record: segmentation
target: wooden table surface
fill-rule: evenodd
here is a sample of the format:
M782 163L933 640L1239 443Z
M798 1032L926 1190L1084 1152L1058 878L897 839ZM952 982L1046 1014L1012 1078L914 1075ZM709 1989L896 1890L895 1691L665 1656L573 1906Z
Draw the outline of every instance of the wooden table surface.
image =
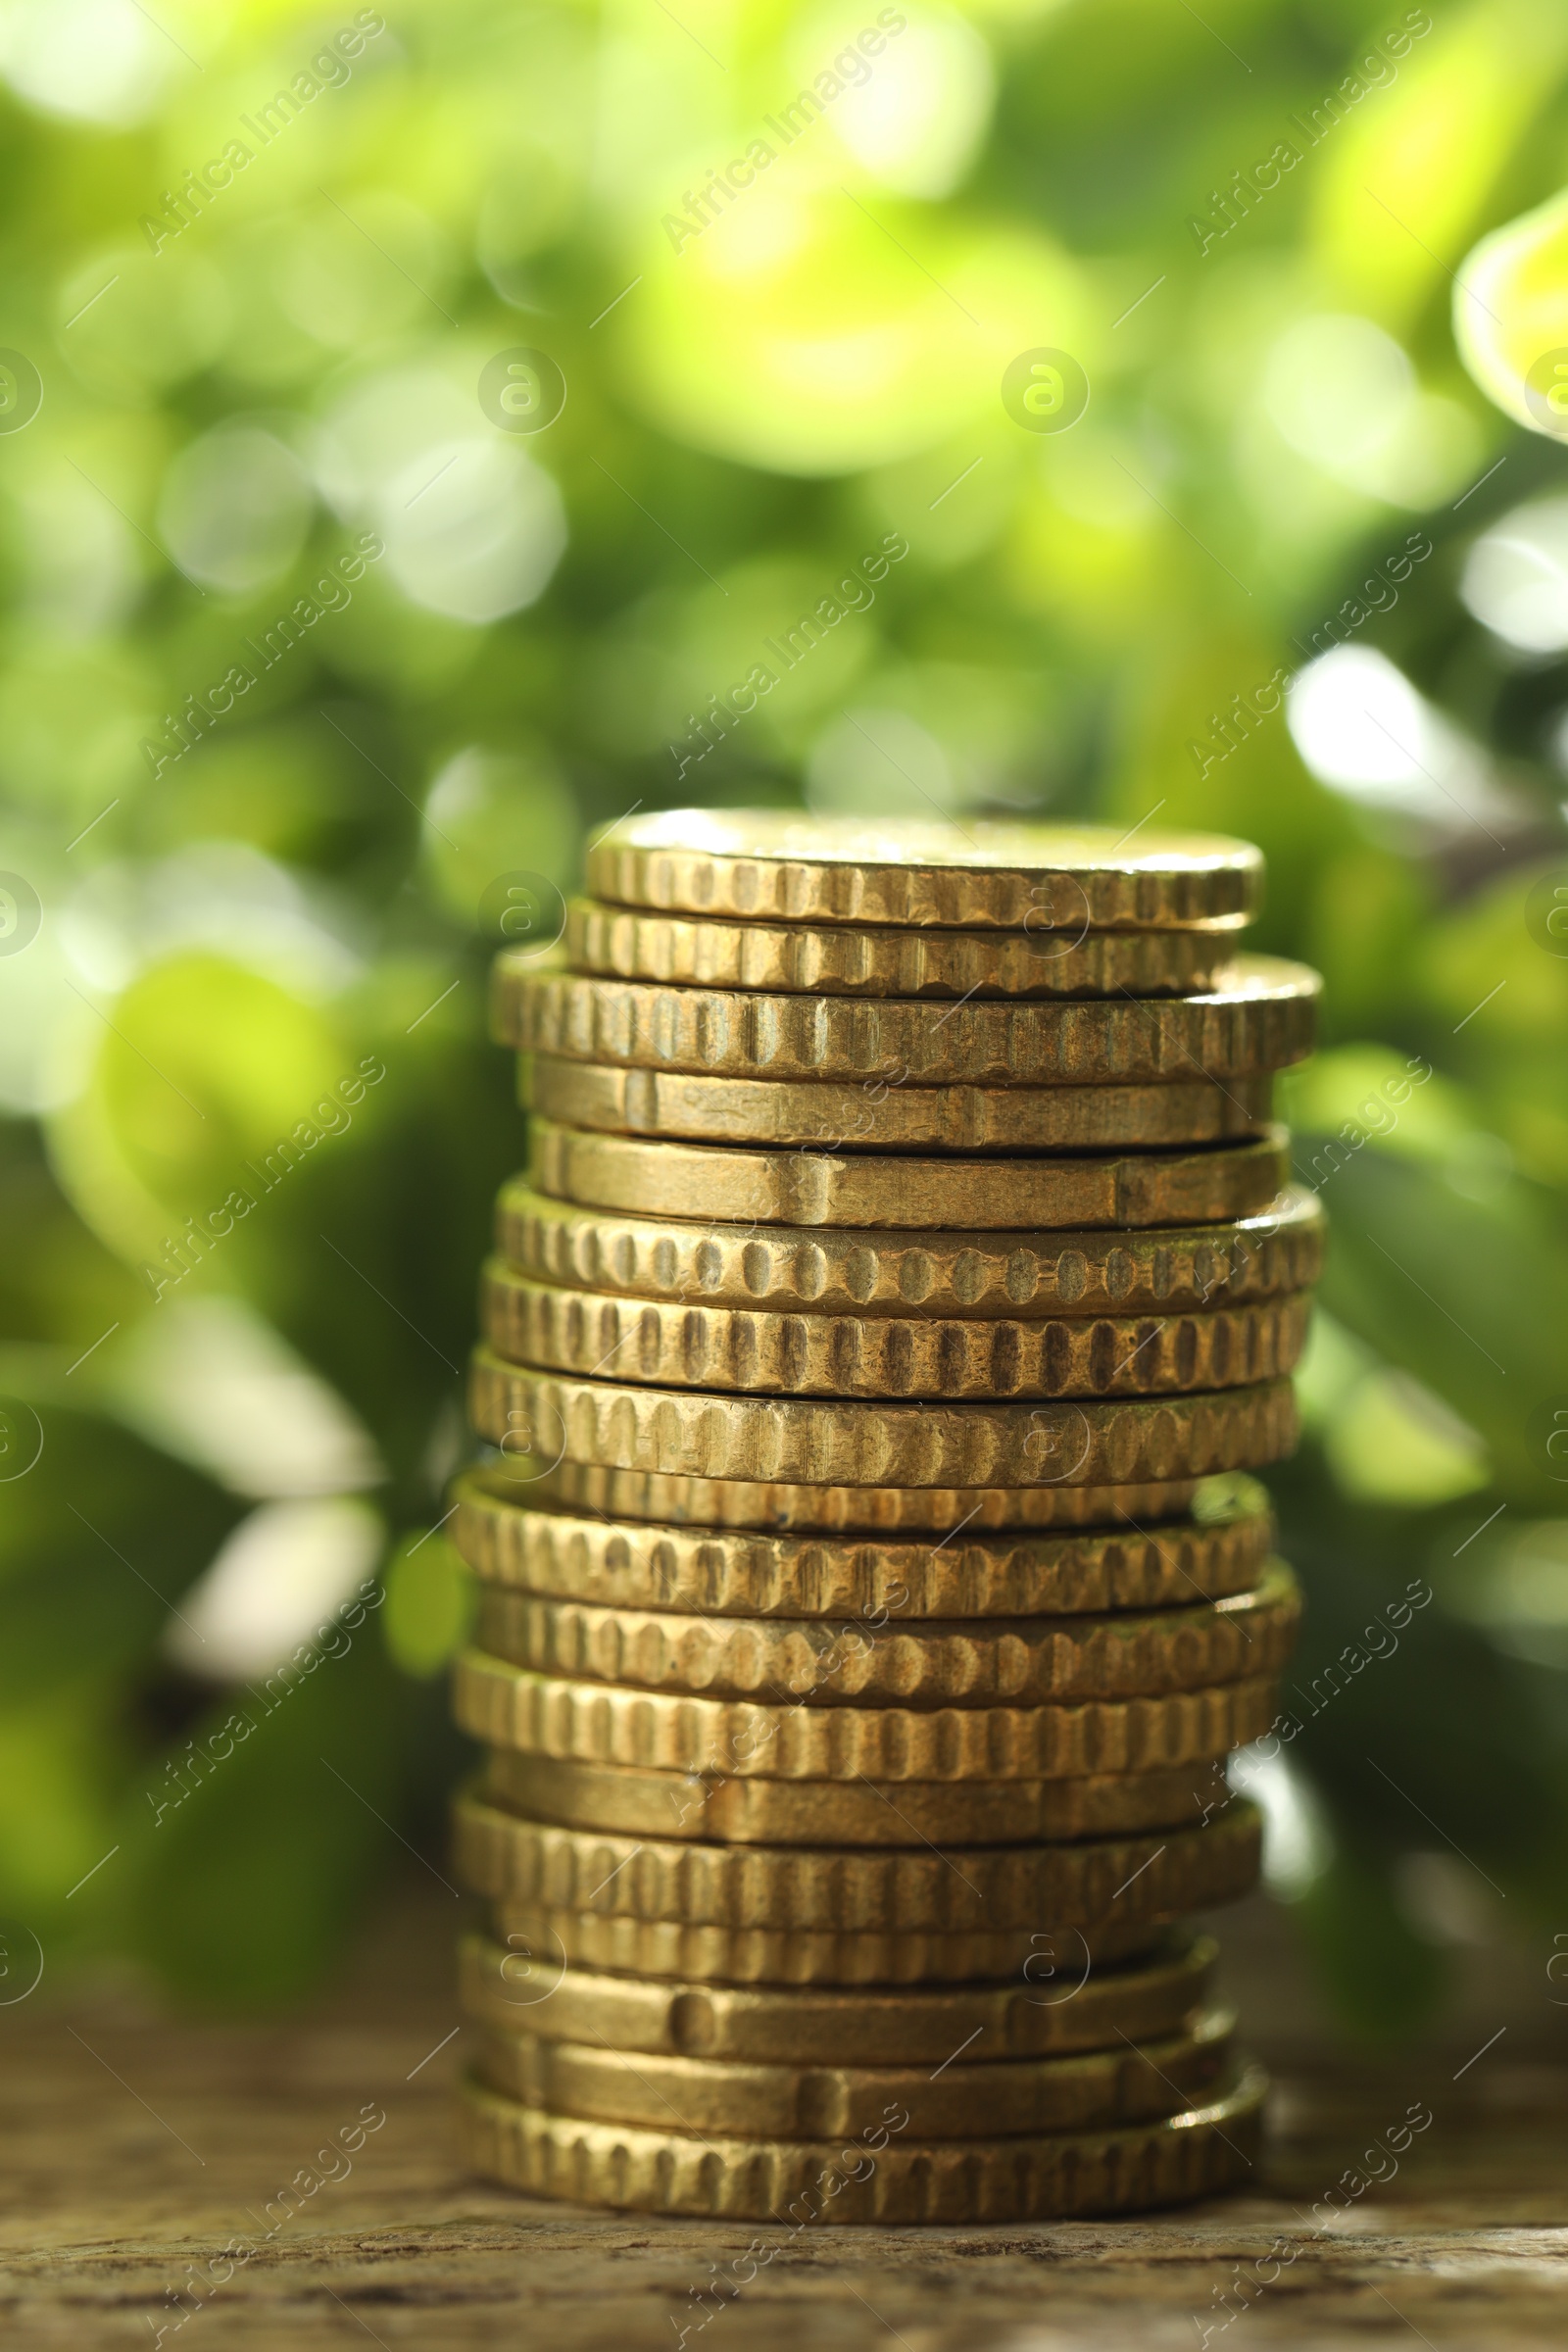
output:
M677 2349L683 2326L691 2352L1061 2352L1269 2347L1568 2345L1568 2043L1546 1986L1482 1974L1444 2038L1396 2062L1360 2059L1325 2035L1280 1920L1259 1901L1217 1923L1233 1955L1232 1985L1276 2079L1269 2142L1256 2179L1238 2196L1138 2221L971 2229L805 2230L722 2309L700 2294L711 2267L743 2252L756 2229L618 2216L522 2199L467 2176L457 2154L449 2091L465 2046L450 1986L454 1910L404 1897L336 1984L302 2016L259 2025L170 2020L127 1986L50 1986L0 2011L6 2193L0 2218L0 2345L112 2348L181 2342L181 2352L348 2352L359 2346ZM220 2287L204 2268L239 2235L262 2238L264 2209L331 2137L380 2114L357 2150ZM1434 2117L1390 2178L1326 2224L1310 2208L1414 2100Z

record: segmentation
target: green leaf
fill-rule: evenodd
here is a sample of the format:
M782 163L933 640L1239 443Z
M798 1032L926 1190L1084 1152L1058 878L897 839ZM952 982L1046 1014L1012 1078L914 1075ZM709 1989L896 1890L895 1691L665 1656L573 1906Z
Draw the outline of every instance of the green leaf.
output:
M406 1766L400 1743L406 1715L401 1687L367 1629L346 1655L320 1656L313 1670L272 1697L245 1691L219 1705L174 1757L127 1791L125 1931L129 1947L185 2000L229 2008L289 2001L316 1980L339 1949L373 1885L410 1859L395 1828Z
M451 1661L466 1642L475 1612L476 1594L472 1577L454 1547L438 1533L409 1537L396 1550L384 1575L386 1594L382 1624L390 1656L410 1675L428 1679Z
M1542 1415L1554 1399L1568 1403L1562 1334L1568 1330L1568 1251L1522 1181L1484 1200L1467 1198L1443 1174L1365 1147L1348 1154L1320 1189L1333 1220L1322 1296L1332 1313L1385 1357L1435 1390L1484 1438L1504 1491L1552 1502L1558 1499ZM1298 1164L1310 1163L1316 1139L1298 1139Z
M31 1701L58 1687L132 1662L152 1647L186 1589L205 1568L247 1505L109 1420L43 1402L37 1412L43 1446L34 1468L0 1490L0 1700Z

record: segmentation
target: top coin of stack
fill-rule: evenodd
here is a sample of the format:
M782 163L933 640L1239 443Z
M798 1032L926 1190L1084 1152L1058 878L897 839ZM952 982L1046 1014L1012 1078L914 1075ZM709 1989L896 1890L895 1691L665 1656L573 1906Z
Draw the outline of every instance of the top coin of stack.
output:
M682 811L625 822L594 848L559 960L503 953L494 980L497 1034L522 1053L532 1164L502 1192L471 1393L475 1426L496 1451L459 1485L458 1541L481 1581L480 1644L459 1667L459 1719L489 1745L487 1773L459 1808L460 1862L509 1942L470 1952L465 1994L484 2035L467 2113L476 2162L524 2187L666 2210L763 2214L821 2177L833 2218L997 2219L1152 2204L1233 2178L1261 2091L1200 1998L1208 1964L1170 1938L1179 1913L1245 1890L1255 1871L1256 1819L1223 1785L1224 1753L1266 1729L1298 1604L1257 1490L1212 1479L1279 1458L1295 1435L1290 1384L1322 1250L1316 1201L1288 1189L1272 1073L1310 1052L1318 982L1304 967L1235 952L1260 889L1258 852L1223 838L1073 828L874 826L769 813ZM662 1980L669 2017L713 2016L708 1986L752 1984L742 2041L659 2040L627 1979ZM1040 1946L1067 1939L1098 1989L1045 2039ZM927 2079L928 2041L1019 1998L1037 2014ZM877 2155L825 2144L885 2110ZM1165 2034L1139 2073L1125 2074L1135 2033Z

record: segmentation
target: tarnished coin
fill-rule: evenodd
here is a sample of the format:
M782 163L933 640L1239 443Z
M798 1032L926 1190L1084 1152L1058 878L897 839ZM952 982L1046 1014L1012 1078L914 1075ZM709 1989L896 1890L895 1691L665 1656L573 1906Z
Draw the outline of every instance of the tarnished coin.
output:
M1296 1579L1283 1561L1275 1559L1252 1592L1148 1614L1132 1611L1074 1618L1041 1616L977 1622L929 1619L916 1626L702 1615L554 1599L488 1585L481 1593L477 1640L483 1650L543 1674L691 1694L808 1701L813 1706L900 1703L967 1706L1153 1695L1279 1672L1291 1652L1301 1609Z
M793 2243L800 2230L815 2224L960 2224L1034 2221L1140 2211L1202 2198L1249 2178L1255 2164L1267 2077L1251 2067L1210 2102L1162 2120L1076 2134L920 2143L896 2135L907 2111L899 2105L872 2132L854 2140L806 2143L700 2135L572 2120L526 2106L470 2082L464 2087L464 2143L470 2167L529 2194L693 2218L747 2219L767 2225L743 2255L733 2257L723 2283L734 2294Z
M1163 1769L1217 1756L1263 1736L1275 1716L1276 1691L1272 1677L1251 1677L1184 1691L1113 1700L957 1707L838 1706L690 1696L544 1674L469 1649L456 1663L453 1705L461 1728L493 1746L574 1760L783 1781L1031 1781Z
M1241 1797L1206 1825L1070 1843L936 1850L781 1849L631 1838L528 1821L468 1793L455 1803L455 1866L470 1892L570 1910L599 1908L635 1917L732 1927L851 1932L1060 1930L1089 1925L1124 1908L1127 1917L1169 1916L1236 1898L1256 1884L1260 1816Z
M1088 1776L1052 1782L787 1782L593 1764L494 1749L485 1763L482 1787L493 1803L559 1826L664 1838L698 1838L734 1844L882 1847L1059 1841L1200 1824L1231 1801L1222 1759L1216 1757L1153 1773Z
M998 1398L1148 1396L1253 1385L1293 1371L1304 1346L1310 1301L1308 1293L1164 1315L1033 1318L853 1315L816 1311L784 1313L700 1303L640 1299L539 1282L498 1259L488 1262L481 1280L481 1326L490 1348L507 1360L550 1371L712 1391L832 1397Z
M568 903L564 942L567 964L590 974L690 986L908 999L1102 997L1125 993L1137 998L1198 993L1214 985L1234 951L1229 933L1169 930L1155 932L977 931L714 920L654 913L577 899Z
M1309 1289L1321 1272L1325 1219L1315 1194L1292 1187L1256 1215L1225 1222L1143 1231L906 1232L761 1227L601 1210L551 1197L514 1178L503 1187L496 1206L498 1254L536 1280L672 1302L813 1313L985 1317L1141 1315L1235 1305Z
M847 1147L868 1151L932 1150L953 1152L1106 1151L1204 1144L1254 1136L1271 1122L1273 1080L1268 1076L1126 1085L1032 1087L950 1084L931 1086L711 1076L624 1067L535 1053L519 1062L520 1101L549 1119L603 1132L718 1143L799 1146L834 1153ZM981 1173L970 1163L968 1181L978 1189Z
M919 1931L842 1933L804 1929L766 1930L638 1919L598 1908L564 1910L504 1896L492 1905L494 1935L509 1948L511 1980L519 1999L531 1984L535 1997L545 1999L567 1966L675 1983L698 1982L718 1986L841 1988L942 1986L950 1991L1009 1990L1020 1984L1043 2000L1070 1998L1092 1971L1149 1959L1169 1947L1172 1920L1119 1916L1074 1929L932 1934Z
M1182 1153L1137 1152L1117 1157L917 1157L871 1152L767 1151L587 1132L544 1118L536 1106L529 1130L532 1180L539 1191L573 1203L643 1214L727 1222L751 1229L777 1226L821 1229L964 1229L975 1233L1086 1229L1134 1230L1237 1219L1266 1212L1290 1178L1288 1144L1284 1128L1272 1126L1256 1139Z
M622 1469L565 1458L532 1457L522 1449L526 1417L521 1415L481 1467L486 1485L531 1503L674 1527L902 1534L1142 1525L1169 1518L1193 1505L1208 1482L1187 1479L1102 1486L1005 1487L963 1489L721 1480ZM538 1434L554 1449L560 1433L550 1429Z
M585 865L588 890L610 904L727 918L1060 931L1076 937L1087 930L1191 928L1231 932L1245 925L1258 909L1262 870L1261 853L1246 842L1216 835L1088 825L951 824L760 810L679 809L625 818L591 847Z
M1175 1938L1152 1958L1118 1966L1096 1965L1077 1933L1039 1936L1016 1984L953 1987L935 1995L918 1989L834 1991L789 1988L755 1990L693 1981L661 1981L569 1967L553 1959L554 1940L515 1935L511 1944L470 1936L462 1947L461 1995L466 2012L486 2023L627 2051L756 2064L939 2065L961 2043L973 2062L1041 2057L1154 2039L1181 2032L1208 1998L1218 1948L1212 1937Z
M648 1524L534 1507L527 1488L508 1498L503 1480L472 1471L455 1483L449 1532L466 1561L487 1583L559 1600L722 1615L835 1620L872 1632L928 1618L985 1619L1171 1608L1244 1592L1255 1583L1271 1544L1272 1521L1261 1490L1240 1480L1241 1494L1204 1501L1215 1514L1206 1524L1189 1520L1060 1535L981 1535L975 1523L922 1543L875 1538L830 1538Z
M921 2143L898 2136L907 2110L898 2105L872 2132L847 2142L791 2143L589 2123L533 2109L470 2082L464 2087L464 2150L471 2168L529 2194L694 2218L754 2220L766 2226L744 2254L732 2258L723 2284L735 2294L812 2224L958 2224L1035 2221L1141 2211L1205 2197L1249 2178L1255 2164L1267 2077L1253 2067L1208 2103L1162 2120L1078 2134Z
M1233 2068L1234 2011L1217 2007L1199 2014L1184 2030L1140 2047L1129 2038L1101 2051L946 2066L834 2064L806 2049L792 2063L770 2064L680 2055L623 2054L605 2044L547 2037L525 2019L480 2023L476 2073L493 2089L533 2106L595 2121L784 2140L820 2139L860 2132L885 2119L890 2101L903 2104L920 2140L992 2139L1003 2134L1107 2129L1179 2111L1208 2096ZM956 2035L947 2057L956 2059L962 2043Z
M492 1012L497 1040L526 1053L653 1071L755 1079L858 1083L874 1090L951 1085L1046 1088L1167 1083L1203 1077L1224 1082L1279 1070L1312 1051L1320 979L1304 965L1259 956L1237 956L1208 994L1151 1000L1130 998L1016 1003L972 999L939 1008L919 1000L840 998L680 987L544 971L516 954L502 953L493 966Z
M1260 1466L1288 1452L1297 1435L1294 1401L1289 1381L1197 1395L1062 1403L925 1403L727 1396L567 1377L508 1365L482 1348L475 1351L470 1387L471 1419L482 1438L536 1456L710 1478L833 1484L962 1487L1140 1483Z

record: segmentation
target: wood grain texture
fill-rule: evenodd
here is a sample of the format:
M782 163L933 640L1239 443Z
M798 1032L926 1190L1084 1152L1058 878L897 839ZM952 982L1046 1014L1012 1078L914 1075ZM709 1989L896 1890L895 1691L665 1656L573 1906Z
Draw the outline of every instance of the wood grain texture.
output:
M1144 2221L991 2228L803 2230L722 2309L700 2290L753 2242L755 2227L655 2222L537 2204L475 2180L461 2169L449 2092L467 2034L426 2057L459 2019L450 1980L458 1906L435 1887L431 1906L398 1910L340 1987L301 2019L241 2027L163 2021L123 1990L53 1987L0 2013L0 2098L7 2192L0 2218L0 2327L21 2352L145 2347L177 2313L167 2297L239 2233L320 2146L370 2102L386 2112L342 2180L324 2187L166 2344L189 2352L333 2352L374 2341L399 2352L538 2347L538 2352L668 2352L685 2323L689 2352L1170 2352L1198 2345L1236 2271L1272 2258L1280 2274L1210 2346L1230 2352L1432 2345L1455 2352L1561 2346L1568 2273L1568 2068L1544 1985L1483 1987L1448 2042L1389 2067L1332 2051L1309 2021L1292 2017L1291 1950L1271 1924L1240 1988L1246 2025L1276 2072L1273 2130L1256 2182L1237 2196ZM1418 2098L1435 2115L1391 2180L1319 2231L1310 2209L1364 2147ZM1454 2073L1505 2019L1507 2038L1454 2082Z

